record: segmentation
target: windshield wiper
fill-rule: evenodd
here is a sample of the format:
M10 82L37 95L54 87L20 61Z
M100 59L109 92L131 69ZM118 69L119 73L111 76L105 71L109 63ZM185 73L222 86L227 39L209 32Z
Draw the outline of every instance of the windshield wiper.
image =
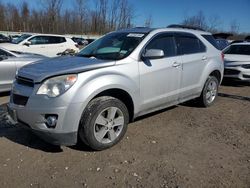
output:
M96 54L77 54L77 56L82 57L88 57L86 58L95 57L96 59Z

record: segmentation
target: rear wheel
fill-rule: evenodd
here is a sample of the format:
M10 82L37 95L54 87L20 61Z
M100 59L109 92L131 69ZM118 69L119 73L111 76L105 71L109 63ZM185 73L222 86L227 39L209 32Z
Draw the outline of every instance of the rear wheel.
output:
M82 116L79 132L80 139L86 144L90 146L93 150L102 150L111 147L119 142L122 138L126 132L129 119L129 114L127 109L124 103L117 99L116 98L104 96L105 97L99 97L91 101L86 108Z
M218 93L219 82L217 78L213 76L209 76L205 84L202 92L199 98L198 97L198 101L202 107L208 107L212 105L215 101L217 97Z

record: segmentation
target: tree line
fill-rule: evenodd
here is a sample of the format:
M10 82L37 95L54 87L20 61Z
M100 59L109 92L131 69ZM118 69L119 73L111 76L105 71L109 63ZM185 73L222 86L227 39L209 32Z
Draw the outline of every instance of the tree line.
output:
M136 17L134 8L128 0L91 0L92 4L90 7L89 0L71 0L71 7L64 7L65 0L33 0L38 8L31 8L25 0L19 5L11 3L3 3L0 1L0 31L16 31L27 32L42 33L71 34L96 34L100 35L118 29L130 28L134 26L133 22L135 17ZM223 21L218 16L214 16L207 18L201 10L195 14L190 16L185 16L181 22L181 24L191 26L196 26L211 32L219 32L223 31L221 27L223 25ZM240 26L236 19L230 22L230 27L227 31L236 35L239 34L239 30ZM142 26L151 27L154 19L150 13L149 15L145 17L145 22L140 25Z
M26 32L49 33L68 34L66 33L77 34L102 34L113 30L132 27L132 21L134 17L134 12L133 7L128 0L94 0L94 6L90 7L86 0L71 0L72 5L71 7L62 9L62 6L65 0L35 0L40 8L39 9L31 8L27 2L23 1L20 6L10 3L5 4L0 1L0 31L19 31Z

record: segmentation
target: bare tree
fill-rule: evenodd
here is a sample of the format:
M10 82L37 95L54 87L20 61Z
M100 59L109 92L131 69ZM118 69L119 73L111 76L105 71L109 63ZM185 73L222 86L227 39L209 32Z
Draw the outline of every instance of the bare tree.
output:
M75 9L77 10L77 14L80 30L81 33L85 33L86 32L87 18L87 5L86 0L75 0Z
M208 30L211 32L218 32L216 31L221 30L220 27L222 24L222 22L219 16L215 15L214 15L210 17L209 21Z
M58 24L57 20L60 15L61 8L63 0L42 0L42 3L45 9L47 22L46 22L48 25L48 32L52 32L53 33L58 32Z
M29 31L29 19L30 13L28 5L26 1L24 1L21 6L21 14L22 26L22 30L25 31Z
M201 11L199 11L196 15L189 17L185 18L182 23L184 25L198 27L203 29L206 30L208 29L208 27L204 13Z
M131 27L132 25L132 23L131 23L134 16L134 12L133 7L129 4L128 0L121 0L120 3L118 19L118 29L127 28Z
M240 26L238 22L236 20L232 20L234 21L231 21L230 26L230 32L234 34L237 34L239 31Z
M64 0L37 0L41 5L39 9L29 7L27 1L24 0L22 4L20 4L20 8L12 3L1 3L1 0L0 1L0 30L19 31L46 33L56 33L60 34L67 33L76 33L78 34L87 33L103 34L112 30L131 27L134 15L133 7L128 0L95 0L95 7L90 9L87 5L87 0L73 0L72 7L65 10L61 9Z
M6 17L5 16L6 12L5 9L6 11L5 5L0 2L0 30L5 30L6 29L6 25L5 20L6 22Z
M145 20L144 26L147 27L151 27L153 22L152 20L152 16L150 13L150 16L149 14Z

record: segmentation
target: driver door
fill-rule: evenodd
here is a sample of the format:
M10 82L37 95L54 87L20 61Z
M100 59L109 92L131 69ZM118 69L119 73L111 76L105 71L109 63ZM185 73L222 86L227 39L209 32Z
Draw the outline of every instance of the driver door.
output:
M181 81L182 66L180 57L177 56L175 41L173 34L169 33L164 33L156 36L147 44L144 51L151 49L159 49L164 51L164 57L155 59L149 59L151 58L144 59L139 63L140 79L140 89L142 104L142 111L148 111L152 108L162 107L177 103L179 95L179 92Z

